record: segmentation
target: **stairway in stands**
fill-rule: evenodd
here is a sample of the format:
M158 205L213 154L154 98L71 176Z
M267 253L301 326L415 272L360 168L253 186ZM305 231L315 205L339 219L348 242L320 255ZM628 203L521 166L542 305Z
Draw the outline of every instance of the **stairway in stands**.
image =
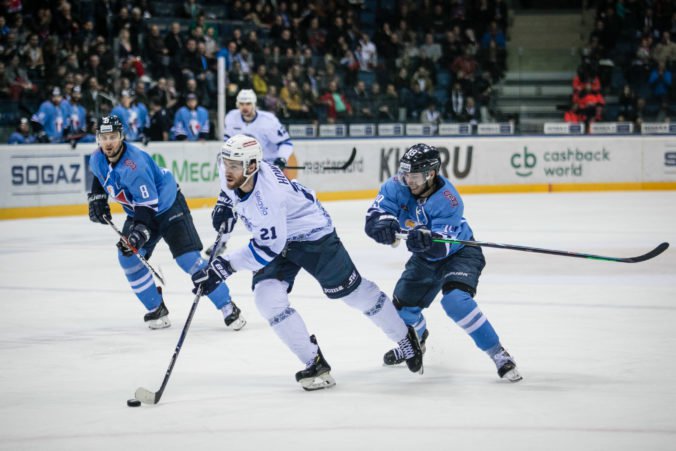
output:
M583 15L581 10L549 10L545 11L529 10L515 10L508 45L508 72L497 88L498 93L496 107L502 116L516 117L521 133L541 133L544 121L562 121L572 92L572 80L580 60L580 50L589 35L592 25L593 11L589 10Z

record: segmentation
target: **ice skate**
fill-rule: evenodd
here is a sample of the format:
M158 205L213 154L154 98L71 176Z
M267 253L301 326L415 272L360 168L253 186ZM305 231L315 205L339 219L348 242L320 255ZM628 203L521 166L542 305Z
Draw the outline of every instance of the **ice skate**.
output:
M335 385L335 381L330 373L331 368L327 361L324 358L319 347L317 349L317 354L315 357L306 368L296 373L295 378L300 383L304 390L311 391L333 387ZM310 338L311 343L317 344L317 340L313 334Z
M384 355L384 366L390 366L397 365L403 363L405 359L402 349L398 347L387 351ZM423 333L420 342L420 348L423 354L423 356L426 351L426 340L429 335L427 328Z
M501 346L499 350L492 356L493 361L495 362L498 374L501 379L505 379L511 382L517 382L523 379L518 370L515 361L507 351Z
M162 301L160 305L155 309L149 312L144 315L144 320L150 329L161 329L170 327L171 323L168 317L169 312L163 301Z
M235 303L231 301L229 305L233 306L232 307L231 313L224 316L224 320L226 327L238 331L242 329L247 323L241 314L241 310L237 307Z

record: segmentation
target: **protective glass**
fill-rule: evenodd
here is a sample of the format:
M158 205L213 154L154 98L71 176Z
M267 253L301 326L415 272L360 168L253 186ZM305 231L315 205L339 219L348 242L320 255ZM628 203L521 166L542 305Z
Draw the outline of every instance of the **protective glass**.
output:
M223 157L219 157L219 163L223 169L223 170L226 175L231 174L235 176L243 175L244 170L242 161L228 159Z
M425 185L430 178L430 171L418 172L409 172L406 167L401 166L399 169L397 176L398 179L401 184L410 188L415 189Z

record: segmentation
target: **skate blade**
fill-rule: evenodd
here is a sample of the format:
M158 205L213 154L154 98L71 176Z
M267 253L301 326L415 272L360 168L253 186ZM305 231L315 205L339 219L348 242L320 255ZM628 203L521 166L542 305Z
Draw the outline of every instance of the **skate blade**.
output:
M520 381L523 379L522 377L516 368L513 369L504 374L502 378L507 380L510 382L515 383Z
M239 331L240 330L246 326L247 322L245 319L240 316L237 320L233 321L230 325L226 327L231 329L235 331Z
M300 379L299 382L305 391L313 391L317 390L330 388L336 385L335 381L328 371L318 376L310 378Z
M155 330L167 328L171 326L171 323L167 315L156 320L147 321L146 323L150 329Z

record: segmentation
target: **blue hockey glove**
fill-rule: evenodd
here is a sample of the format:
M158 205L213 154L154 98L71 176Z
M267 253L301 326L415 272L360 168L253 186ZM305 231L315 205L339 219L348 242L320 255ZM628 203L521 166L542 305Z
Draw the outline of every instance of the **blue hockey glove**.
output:
M151 234L150 230L142 223L134 223L131 227L127 238L129 245L138 250L139 250L147 243L150 238Z
M366 220L365 230L366 234L372 238L378 243L390 245L396 241L396 234L401 231L397 218L392 215L383 214L381 215L373 215Z
M433 234L430 230L423 227L423 226L419 226L408 232L408 234L406 242L408 250L415 253L426 252L432 247L433 243L433 238L437 234Z
M193 293L196 294L201 287L202 290L202 294L208 295L217 288L217 286L235 272L228 260L227 260L222 257L216 257L209 267L199 270L192 275L192 279L194 286Z
M112 219L110 209L108 202L108 195L104 193L98 194L89 193L88 196L89 216L91 221L103 224L107 224L106 219Z
M212 213L212 224L215 230L220 231L221 224L225 224L223 231L223 233L230 233L233 229L236 222L236 218L233 211L231 206L229 206L222 202L218 201Z
M273 162L274 165L278 167L282 170L285 169L285 168L287 164L287 159L281 157L277 157Z

